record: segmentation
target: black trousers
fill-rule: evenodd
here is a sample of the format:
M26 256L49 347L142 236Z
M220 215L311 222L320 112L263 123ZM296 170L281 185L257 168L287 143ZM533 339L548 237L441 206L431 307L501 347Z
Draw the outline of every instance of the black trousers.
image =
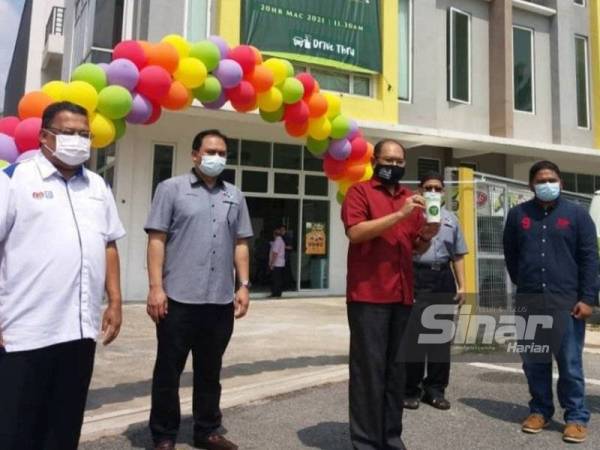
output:
M421 317L424 309L429 305L454 304L454 298L456 291L454 276L448 265L442 271L436 271L426 267L415 265L415 295L416 301L411 319L409 338L411 342L410 349L407 353L405 398L419 398L424 394L433 398L443 397L449 383L450 367L451 341L441 344L418 344L417 341L419 333L428 331L422 326ZM452 320L453 315L438 315L438 318Z
M180 378L185 366L188 355L191 350L193 359L193 403L194 437L200 439L217 430L221 425L222 414L220 408L221 387L220 378L223 356L233 331L234 311L233 303L226 305L213 305L209 304L195 305L181 303L169 299L167 316L157 324L157 354L153 377L150 428L155 443L165 439L176 440L181 418L179 392Z
M86 400L93 369L95 350L95 342L90 339L82 339L29 351L13 352L0 354L0 450L76 450L79 442Z
M350 373L349 392L350 414L350 431L353 448L359 450L406 449L401 437L402 429L404 375L404 366L402 353L404 333L410 316L411 307L395 304L373 304L358 302L350 302L347 306L348 320L351 334L350 345Z
M272 271L271 286L271 292L272 296L276 297L280 297L282 295L284 284L285 271L285 267L273 267Z

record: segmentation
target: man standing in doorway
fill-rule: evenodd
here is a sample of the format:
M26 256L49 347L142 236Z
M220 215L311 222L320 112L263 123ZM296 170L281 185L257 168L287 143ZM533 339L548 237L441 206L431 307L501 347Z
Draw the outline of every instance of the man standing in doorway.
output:
M342 207L342 218L349 241L347 284L347 312L351 336L350 349L350 381L349 388L351 441L356 450L405 449L401 437L405 371L401 349L413 302L413 254L426 252L439 228L439 224L426 224L423 216L424 200L399 184L404 174L406 163L406 151L396 140L386 139L376 144L373 159L375 177L369 181L356 184L349 189Z
M286 225L282 224L279 228L281 236L285 244L285 265L283 278L283 282L284 290L296 290L296 283L292 271L292 267L291 263L292 259L292 253L294 249L293 242L293 237L288 230Z
M415 256L414 261L415 287L415 303L413 317L415 321L415 339L422 332L427 332L422 328L421 317L424 309L431 305L440 304L448 305L456 301L461 305L465 298L465 280L464 255L468 253L467 247L457 217L443 206L441 210L441 225L439 233L432 239L432 244L425 254ZM441 344L420 344L415 340L408 352L406 367L406 382L404 407L408 409L418 409L421 397L424 402L440 410L450 410L450 403L445 397L445 390L448 386L450 373L451 341ZM442 175L434 171L423 176L420 180L419 190L422 195L433 195L444 196L444 180ZM454 316L450 315L445 319L452 320ZM425 367L428 374L425 378Z
M547 426L554 413L552 386L552 354L556 360L559 374L557 393L566 424L562 440L573 443L586 441L590 413L585 404L585 382L582 359L585 331L585 320L592 314L592 306L597 304L598 247L596 228L587 210L561 196L562 182L558 165L548 161L541 161L531 167L529 175L530 187L536 198L510 209L504 232L504 250L506 265L512 281L517 286L516 309L526 319L534 315L551 318L553 323L548 335L538 328L533 339L535 345L546 336L549 350L542 354L527 352L521 354L531 397L529 404L530 414L522 424L522 432L538 434Z
M194 372L193 410L194 424L194 443L197 447L212 450L233 450L239 448L220 433L222 415L220 409L222 358L232 334L234 317L241 318L246 314L249 304L249 253L247 240L253 235L245 198L238 189L219 178L225 167L227 154L226 137L217 130L208 130L197 134L192 143L192 159L194 166L189 173L166 180L158 185L145 228L149 236L148 249L149 292L147 311L156 324L158 343L152 390L152 408L150 418L150 427L157 450L173 450L180 423L179 382L188 354L192 352Z
M286 246L282 236L281 235L281 227L277 227L273 233L273 241L271 242L271 246L269 260L269 268L271 272L271 298L281 298L284 285L284 277L286 261Z
M5 450L75 450L78 446L87 394L92 374L98 331L102 328L105 346L117 337L122 324L119 257L115 241L125 236L111 191L103 179L83 166L90 156L90 133L87 110L68 101L49 105L43 113L39 153L31 159L9 166L0 172L0 449ZM101 317L101 308L104 291L108 299L108 307Z

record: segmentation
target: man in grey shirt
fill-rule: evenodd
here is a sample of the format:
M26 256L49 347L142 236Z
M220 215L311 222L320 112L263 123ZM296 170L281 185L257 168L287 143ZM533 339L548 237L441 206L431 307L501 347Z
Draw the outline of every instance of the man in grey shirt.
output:
M247 239L253 235L245 198L237 188L219 178L226 164L226 137L217 130L208 130L198 134L193 141L192 160L195 166L189 173L166 180L158 185L145 229L149 236L148 253L149 290L147 312L156 324L158 344L152 389L152 408L150 418L150 427L156 448L162 450L174 449L180 421L179 382L188 354L192 351L194 372L193 413L194 421L194 444L199 448L219 450L238 449L236 445L224 438L218 431L221 425L220 397L221 393L220 376L223 356L232 334L234 317L241 318L246 314L249 304L249 253ZM239 286L235 291L236 275Z

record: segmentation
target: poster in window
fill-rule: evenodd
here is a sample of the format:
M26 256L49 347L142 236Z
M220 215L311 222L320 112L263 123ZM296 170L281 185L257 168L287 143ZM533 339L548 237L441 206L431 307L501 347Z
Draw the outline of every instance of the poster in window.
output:
M324 223L308 222L306 223L305 246L305 255L317 255L321 256L326 255L326 229Z

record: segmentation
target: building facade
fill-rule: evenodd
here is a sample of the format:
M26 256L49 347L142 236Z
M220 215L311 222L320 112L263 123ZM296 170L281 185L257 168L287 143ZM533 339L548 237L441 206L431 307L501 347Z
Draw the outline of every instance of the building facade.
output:
M381 70L374 73L337 69L299 60L293 62L298 71L309 70L324 89L340 94L345 114L356 118L370 142L386 137L397 138L408 147L407 180L411 182L427 171L462 166L499 177L525 181L531 162L541 158L553 159L564 171L567 190L590 194L600 187L600 39L600 8L597 0L380 0ZM121 217L129 233L120 245L125 299L140 300L146 297L147 281L145 261L146 239L143 227L157 182L191 169L191 142L197 131L216 127L230 137L227 179L235 183L247 196L255 233L252 243L252 280L258 293L268 285L265 256L273 227L286 223L294 243L291 258L293 289L303 295L344 293L347 242L341 222L335 184L326 181L319 162L279 126L264 123L257 114L239 114L227 106L218 111L209 111L196 104L182 112L164 112L160 121L149 127L130 126L126 134L116 145L96 151L91 165L112 184ZM124 38L156 41L173 32L195 42L216 33L233 45L242 42L243 0L66 0L64 18L64 54L62 60L62 79L67 80L74 67L85 61L108 62L112 46ZM306 236L315 224L325 229L326 255L314 255L306 250Z

